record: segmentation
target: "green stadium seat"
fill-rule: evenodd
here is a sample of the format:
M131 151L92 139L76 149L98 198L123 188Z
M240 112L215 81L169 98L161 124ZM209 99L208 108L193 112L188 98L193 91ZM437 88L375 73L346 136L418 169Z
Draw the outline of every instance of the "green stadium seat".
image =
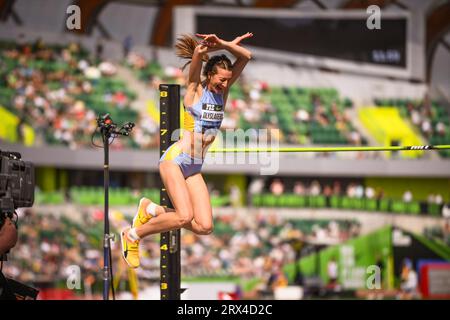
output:
M322 208L326 207L326 197L321 195L317 196L312 196L308 197L309 205L310 207L317 208Z
M253 195L251 199L252 203L253 206L258 207L262 206L262 195L260 194L256 194L254 195Z
M341 208L341 197L339 196L331 196L330 200L330 204L331 208L336 209Z
M353 198L351 202L352 209L359 210L363 210L364 208L364 199L360 198Z
M377 200L375 199L365 199L365 210L370 211L376 211L377 209Z
M429 203L428 206L428 214L434 216L441 216L440 207L438 204L433 203Z
M344 209L348 210L352 209L351 202L351 198L345 196L341 198L341 208Z
M294 207L295 205L294 200L295 202L295 198L291 197L293 196L288 194L284 194L279 196L279 202L278 202L280 207Z
M379 203L379 211L385 212L389 212L391 211L391 207L390 200L388 199L381 199Z
M392 211L396 213L406 213L406 205L403 201L397 200L393 200L392 203L391 208L392 206Z
M263 197L263 206L271 207L275 207L278 206L278 197L272 194L264 194Z
M230 201L229 196L225 195L223 196L216 196L211 198L211 203L212 207L223 207L229 205Z
M306 207L306 197L304 196L297 195L296 198L296 206L299 207Z
M420 214L420 203L416 201L410 202L412 203L407 204L407 212L411 214L417 215Z

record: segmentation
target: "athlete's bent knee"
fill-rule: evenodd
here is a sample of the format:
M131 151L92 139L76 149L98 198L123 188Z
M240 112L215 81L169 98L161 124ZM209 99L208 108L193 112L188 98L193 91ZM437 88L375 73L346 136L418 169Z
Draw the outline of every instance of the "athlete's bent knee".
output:
M181 228L190 223L193 219L193 213L191 212L185 212L181 213L177 213L178 218L178 222L179 228Z
M208 235L212 233L214 228L213 224L211 223L205 223L201 224L198 224L198 229L196 233L200 235Z

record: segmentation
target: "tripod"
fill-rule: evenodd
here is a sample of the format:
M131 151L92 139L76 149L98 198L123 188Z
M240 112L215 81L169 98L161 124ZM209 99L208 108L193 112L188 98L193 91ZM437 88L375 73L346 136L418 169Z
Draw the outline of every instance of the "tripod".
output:
M103 300L109 300L109 289L111 283L111 287L113 296L113 300L115 300L115 295L113 283L112 261L110 241L114 239L114 235L110 235L109 220L109 145L113 142L114 138L120 135L127 136L129 135L134 126L134 123L128 122L118 129L117 126L112 120L109 114L107 114L97 118L97 125L100 130L102 137L104 152L104 226L103 249L104 256L103 279ZM113 138L111 142L109 140Z

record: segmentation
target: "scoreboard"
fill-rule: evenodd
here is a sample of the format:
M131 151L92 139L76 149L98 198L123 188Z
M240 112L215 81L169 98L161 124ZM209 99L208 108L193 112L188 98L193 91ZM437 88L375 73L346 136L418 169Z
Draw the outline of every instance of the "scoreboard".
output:
M380 11L379 24L373 25L373 15L363 10L348 10L302 11L294 9L271 9L179 6L175 8L173 39L184 33L214 33L223 39L230 40L247 32L253 32L254 36L245 40L245 45L251 49L255 60L289 64L295 66L383 77L420 80L425 79L425 30L424 19L413 12L396 12Z
M361 62L379 65L386 65L405 69L407 58L407 21L406 17L381 20L381 29L369 29L366 24L367 17L344 18L322 17L289 17L283 18L271 17L213 16L198 14L196 18L197 33L215 33L226 39L232 39L245 31L255 32L255 37L246 40L246 44L256 47L287 52L297 54L303 54L321 57L325 57L355 62Z

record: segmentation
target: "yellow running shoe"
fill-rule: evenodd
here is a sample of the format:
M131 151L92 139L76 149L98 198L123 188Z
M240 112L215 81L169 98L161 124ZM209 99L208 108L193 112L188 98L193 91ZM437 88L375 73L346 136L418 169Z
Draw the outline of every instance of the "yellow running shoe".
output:
M139 251L139 241L135 241L131 240L128 236L128 232L130 229L129 227L125 229L120 233L122 250L122 255L129 267L134 268L138 268L140 264Z
M147 207L151 202L152 201L144 197L140 199L140 200L137 212L133 219L132 228L136 228L148 222L152 217L151 215L146 212Z

